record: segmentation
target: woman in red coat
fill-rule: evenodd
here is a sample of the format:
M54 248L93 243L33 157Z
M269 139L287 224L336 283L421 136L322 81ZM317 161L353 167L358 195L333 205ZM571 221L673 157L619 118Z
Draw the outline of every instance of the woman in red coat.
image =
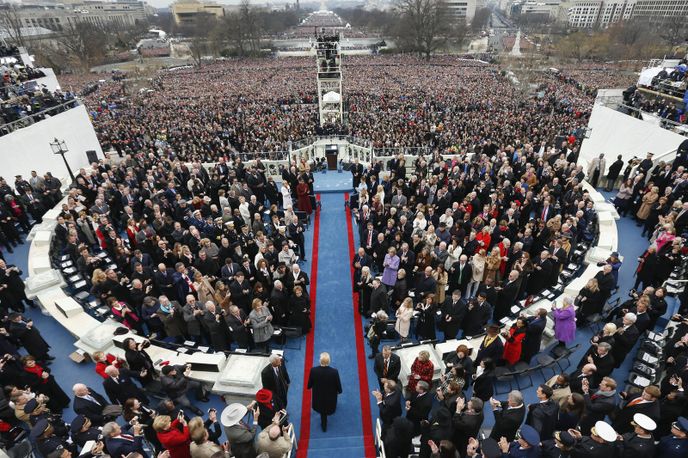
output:
M170 417L166 415L158 415L153 422L153 427L157 433L157 436L162 446L169 452L170 458L191 458L190 447L191 440L189 430L185 419L181 415L172 422Z
M521 359L522 343L526 335L526 330L527 324L524 318L518 318L516 322L512 326L509 331L502 334L506 340L503 353L503 358L509 365L513 365Z
M302 179L298 179L298 184L296 188L297 198L297 206L299 210L305 212L310 215L312 212L312 208L310 194L310 189L308 185Z
M20 358L24 367L24 371L35 377L30 385L34 387L35 392L42 394L48 397L47 407L54 413L59 413L70 404L70 399L47 369L45 369L36 363L36 359L31 355L27 355Z
M417 383L422 380L426 382L432 387L432 380L434 372L434 365L430 359L430 354L424 350L419 352L418 356L413 363L411 367L411 373L409 376L408 384L407 388L410 393L414 393Z

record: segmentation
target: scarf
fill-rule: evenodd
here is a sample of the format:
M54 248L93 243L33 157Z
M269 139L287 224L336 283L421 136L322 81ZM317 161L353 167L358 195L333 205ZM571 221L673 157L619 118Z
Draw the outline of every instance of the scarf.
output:
M159 306L159 309L166 315L171 313L172 308L171 303L167 305L160 304Z
M607 391L603 391L597 390L593 396L598 397L611 397L615 396L616 392L616 390Z

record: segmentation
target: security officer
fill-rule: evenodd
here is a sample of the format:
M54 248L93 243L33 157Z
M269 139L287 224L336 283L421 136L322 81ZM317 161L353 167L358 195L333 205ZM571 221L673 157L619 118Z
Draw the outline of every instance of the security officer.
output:
M573 436L567 431L555 431L553 439L543 441L541 445L542 451L542 458L566 458L570 457L572 449L576 442Z
M37 443L38 449L44 457L61 446L74 454L76 453L76 447L69 441L67 436L60 436L55 434L55 431L47 419L40 419L32 428L30 434L31 439Z
M679 417L671 426L671 435L662 437L658 446L658 456L665 458L685 458L688 454L688 419L684 417Z
M85 415L77 415L72 421L70 425L71 433L71 437L74 443L81 449L87 441L98 441L101 434L101 429L93 426L90 420Z
M618 458L653 458L655 455L655 447L652 433L657 427L656 422L646 415L637 412L633 417L631 424L634 428L633 432L626 433L618 438L617 442Z
M615 448L614 443L617 439L617 433L609 424L603 421L597 421L591 431L591 436L584 436L578 431L571 428L568 432L577 440L571 451L571 458L609 458L615 456Z
M509 443L505 437L502 437L499 442L499 446L504 456L511 458L540 458L540 435L532 426L524 424L517 433L513 442Z
M29 421L30 425L34 426L41 420L46 419L52 427L56 435L61 436L68 436L68 430L66 425L59 415L52 414L45 404L36 398L26 401L24 412L29 415Z

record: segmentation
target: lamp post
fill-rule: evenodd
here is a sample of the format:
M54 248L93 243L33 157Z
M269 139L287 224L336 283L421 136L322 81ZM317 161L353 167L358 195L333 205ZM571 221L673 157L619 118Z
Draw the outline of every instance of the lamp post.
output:
M76 179L75 178L66 158L65 154L69 151L66 144L64 140L59 140L55 137L54 142L49 143L54 154L58 154L61 155L66 167L72 182Z

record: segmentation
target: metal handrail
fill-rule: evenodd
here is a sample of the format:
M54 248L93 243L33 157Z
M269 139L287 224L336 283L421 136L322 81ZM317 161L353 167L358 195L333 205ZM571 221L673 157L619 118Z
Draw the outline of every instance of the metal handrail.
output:
M55 112L62 112L80 105L78 99L74 98L58 105L31 114L14 121L0 125L0 136L5 135L43 120L37 118Z

